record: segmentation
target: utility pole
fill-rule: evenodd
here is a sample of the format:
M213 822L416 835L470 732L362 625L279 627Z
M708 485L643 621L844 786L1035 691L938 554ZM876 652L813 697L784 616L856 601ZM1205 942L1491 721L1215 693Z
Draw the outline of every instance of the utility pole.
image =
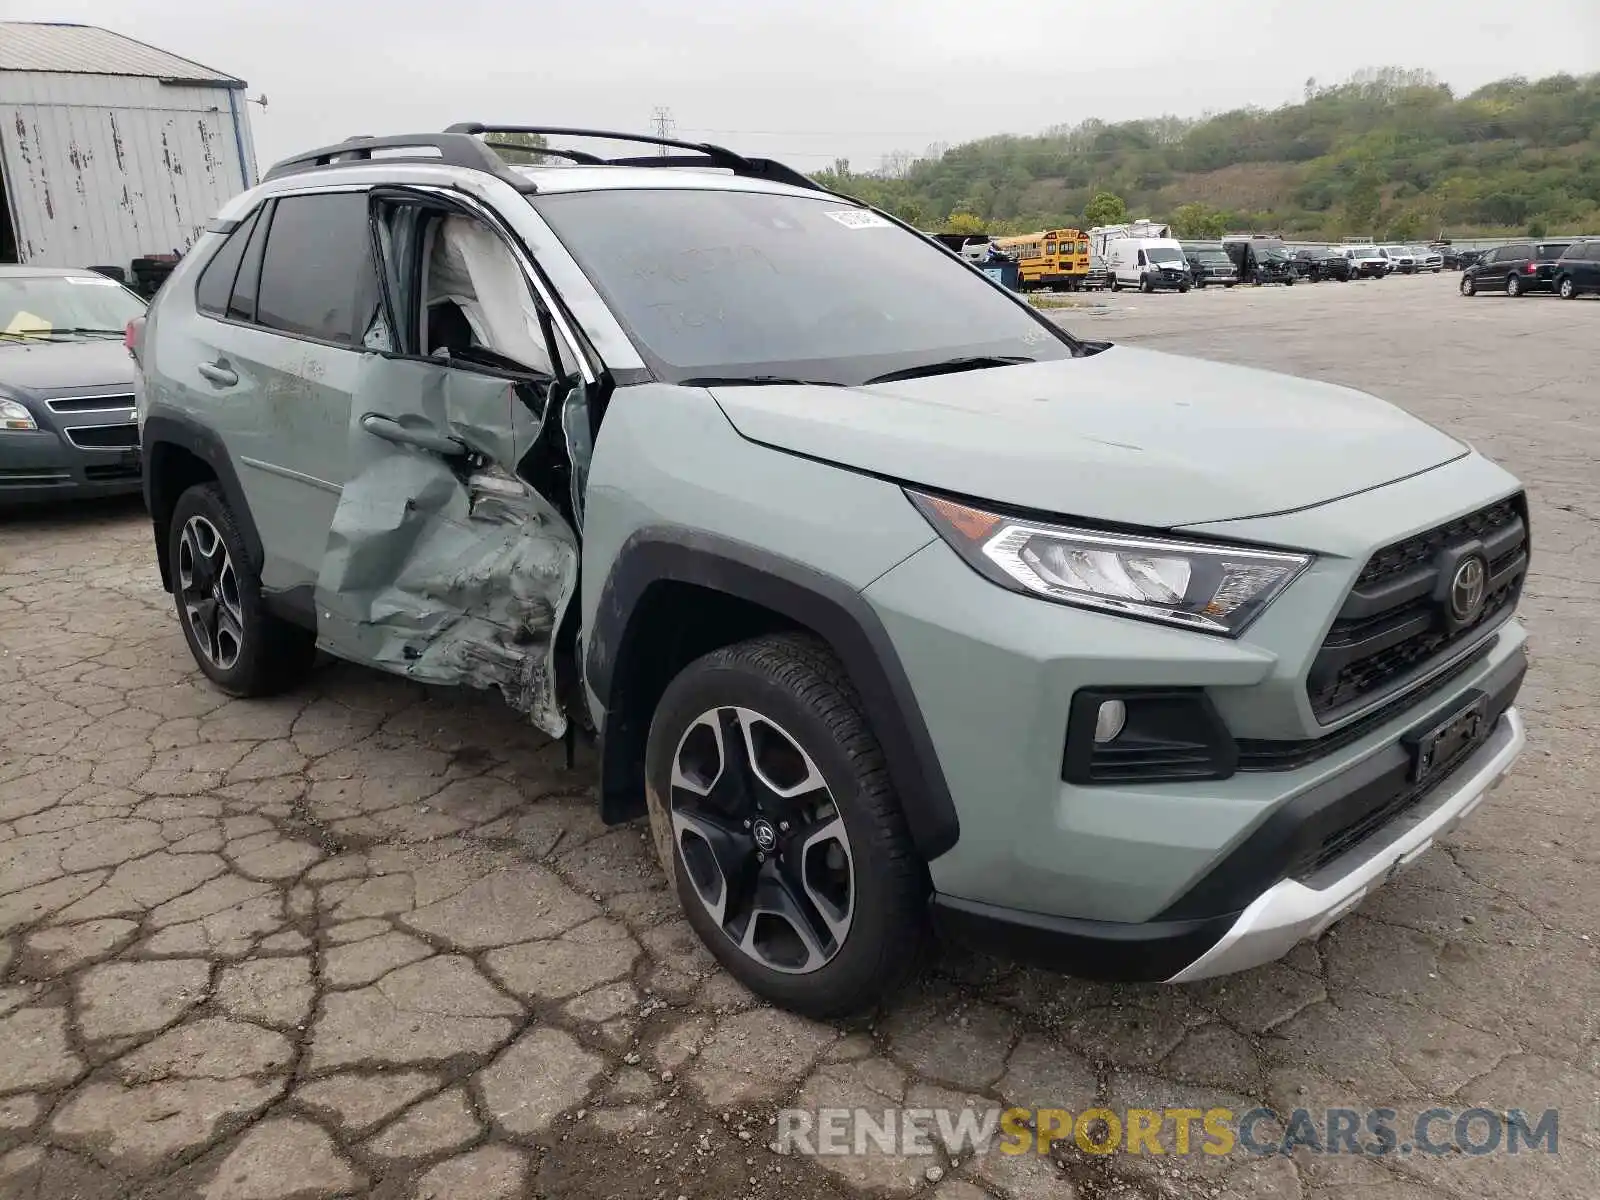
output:
M675 121L672 116L670 108L665 106L656 106L653 111L652 118L652 129L655 136L662 138L670 138L675 128ZM661 145L657 150L660 155L665 156L669 148Z

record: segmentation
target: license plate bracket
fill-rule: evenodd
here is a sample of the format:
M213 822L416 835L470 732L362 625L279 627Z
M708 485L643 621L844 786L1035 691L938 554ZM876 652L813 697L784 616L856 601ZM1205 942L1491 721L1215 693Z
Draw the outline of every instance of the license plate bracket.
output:
M1432 719L1404 735L1401 740L1410 755L1410 780L1415 784L1422 784L1453 764L1487 735L1487 695L1480 691L1472 691L1444 715Z

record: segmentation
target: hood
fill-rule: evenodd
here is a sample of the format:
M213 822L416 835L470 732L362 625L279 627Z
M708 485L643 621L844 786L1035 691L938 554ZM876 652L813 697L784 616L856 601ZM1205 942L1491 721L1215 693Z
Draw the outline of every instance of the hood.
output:
M52 342L38 341L23 343L10 338L0 338L0 389L10 388L42 392L50 392L73 388L98 387L131 388L136 372L135 364L122 341L107 338Z
M753 441L908 483L1041 512L1155 529L1270 514L1312 506L1421 472L1467 454L1464 445L1373 396L1339 386L1151 351L1115 346L1089 357L976 371L860 388L781 386L713 388L713 393L737 431Z

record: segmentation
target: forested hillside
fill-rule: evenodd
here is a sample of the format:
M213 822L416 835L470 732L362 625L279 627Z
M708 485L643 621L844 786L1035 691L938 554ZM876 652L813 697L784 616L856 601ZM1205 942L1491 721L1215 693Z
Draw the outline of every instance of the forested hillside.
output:
M1246 109L1189 120L1169 117L1109 124L1096 120L1049 129L1039 136L995 136L920 157L890 155L879 169L862 173L843 160L817 178L928 229L1010 232L1144 216L1176 222L1186 236L1213 236L1227 229L1279 230L1299 236L1378 236L1402 241L1447 234L1600 232L1600 75L1504 79L1461 97L1425 72L1388 69L1366 72L1333 87L1307 80L1303 102L1272 110Z

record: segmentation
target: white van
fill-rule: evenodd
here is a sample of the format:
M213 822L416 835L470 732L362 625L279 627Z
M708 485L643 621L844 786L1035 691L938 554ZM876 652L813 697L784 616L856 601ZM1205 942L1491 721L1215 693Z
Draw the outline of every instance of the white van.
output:
M1179 241L1171 238L1130 238L1110 239L1106 244L1106 261L1111 288L1136 287L1145 293L1166 289L1189 292L1192 282L1184 251Z

